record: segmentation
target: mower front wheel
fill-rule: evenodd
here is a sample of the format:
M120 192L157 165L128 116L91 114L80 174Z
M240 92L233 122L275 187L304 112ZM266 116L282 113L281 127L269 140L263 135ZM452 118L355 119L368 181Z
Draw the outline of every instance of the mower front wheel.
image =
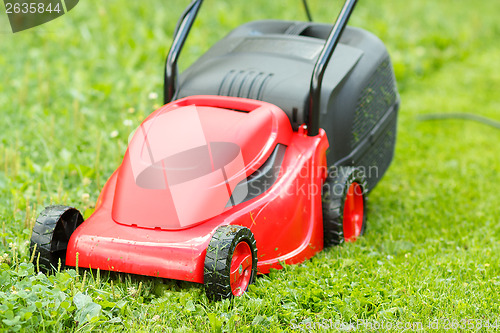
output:
M249 285L254 281L257 271L257 253L256 242L252 233L249 228L233 225L219 227L212 237L207 250L204 267L204 281L207 297L211 300L220 300L240 296L247 290Z
M30 251L34 258L35 263L38 263L40 270L46 273L57 271L59 266L64 267L65 263L67 246L71 236L78 226L83 222L83 218L80 212L76 208L58 205L56 206L48 206L41 212L34 225L31 238Z

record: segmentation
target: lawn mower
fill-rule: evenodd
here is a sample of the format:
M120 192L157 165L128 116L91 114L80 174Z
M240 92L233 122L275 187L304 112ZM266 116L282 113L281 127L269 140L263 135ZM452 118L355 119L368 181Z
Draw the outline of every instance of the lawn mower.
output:
M42 211L33 228L31 248L40 267L48 271L64 265L204 283L207 297L216 300L242 295L258 274L265 274L286 264L301 263L328 246L354 240L363 234L366 226L366 197L385 173L393 157L399 99L390 58L384 45L377 37L362 29L346 26L357 1L346 0L334 26L310 22L269 20L246 23L229 33L179 76L176 63L203 0L194 0L183 13L177 25L165 68L165 104L146 118L133 134L122 163L106 183L96 203L95 211L86 221L74 207L51 206Z

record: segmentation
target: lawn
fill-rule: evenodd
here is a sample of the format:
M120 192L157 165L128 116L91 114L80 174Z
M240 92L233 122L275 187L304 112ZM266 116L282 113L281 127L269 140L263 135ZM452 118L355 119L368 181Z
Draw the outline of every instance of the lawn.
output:
M308 261L259 278L246 295L233 301L209 302L201 285L158 279L71 269L49 276L38 274L28 250L31 228L39 212L48 204L71 204L89 216L103 184L119 164L126 149L128 136L141 120L161 104L163 63L177 18L188 1L83 1L68 14L40 27L15 34L10 33L5 13L0 13L0 104L2 111L0 130L0 331L86 331L103 330L189 332L331 330L342 323L360 331L382 331L377 325L402 324L442 330L490 326L482 329L490 332L500 327L500 157L500 131L492 126L461 119L421 120L425 114L465 112L500 120L500 47L500 1L467 2L463 1L360 1L350 23L375 33L386 43L393 60L401 96L396 153L391 168L369 197L367 234L357 242L328 249ZM306 19L299 0L280 2L281 1L206 1L183 56L182 69L231 29L244 22L260 18ZM310 6L316 21L332 22L341 3L311 0Z

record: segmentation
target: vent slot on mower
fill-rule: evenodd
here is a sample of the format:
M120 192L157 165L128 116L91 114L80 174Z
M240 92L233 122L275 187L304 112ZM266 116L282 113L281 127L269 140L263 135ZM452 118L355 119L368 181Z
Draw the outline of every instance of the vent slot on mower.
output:
M218 91L218 95L223 96L240 97L259 100L262 100L262 95L267 82L272 78L273 74L250 70L230 70L223 79Z

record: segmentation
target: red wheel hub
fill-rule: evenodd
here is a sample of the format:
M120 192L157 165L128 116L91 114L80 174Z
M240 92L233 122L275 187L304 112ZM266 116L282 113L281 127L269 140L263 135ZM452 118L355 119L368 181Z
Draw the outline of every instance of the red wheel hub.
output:
M361 186L357 183L352 183L349 188L346 197L344 205L343 220L343 227L344 237L345 241L355 241L358 236L360 235L363 224L364 216L364 208L363 191Z
M252 271L252 252L250 247L247 242L241 241L236 247L233 254L231 263L230 272L230 284L232 292L234 296L241 296L246 290L250 282L251 275Z

